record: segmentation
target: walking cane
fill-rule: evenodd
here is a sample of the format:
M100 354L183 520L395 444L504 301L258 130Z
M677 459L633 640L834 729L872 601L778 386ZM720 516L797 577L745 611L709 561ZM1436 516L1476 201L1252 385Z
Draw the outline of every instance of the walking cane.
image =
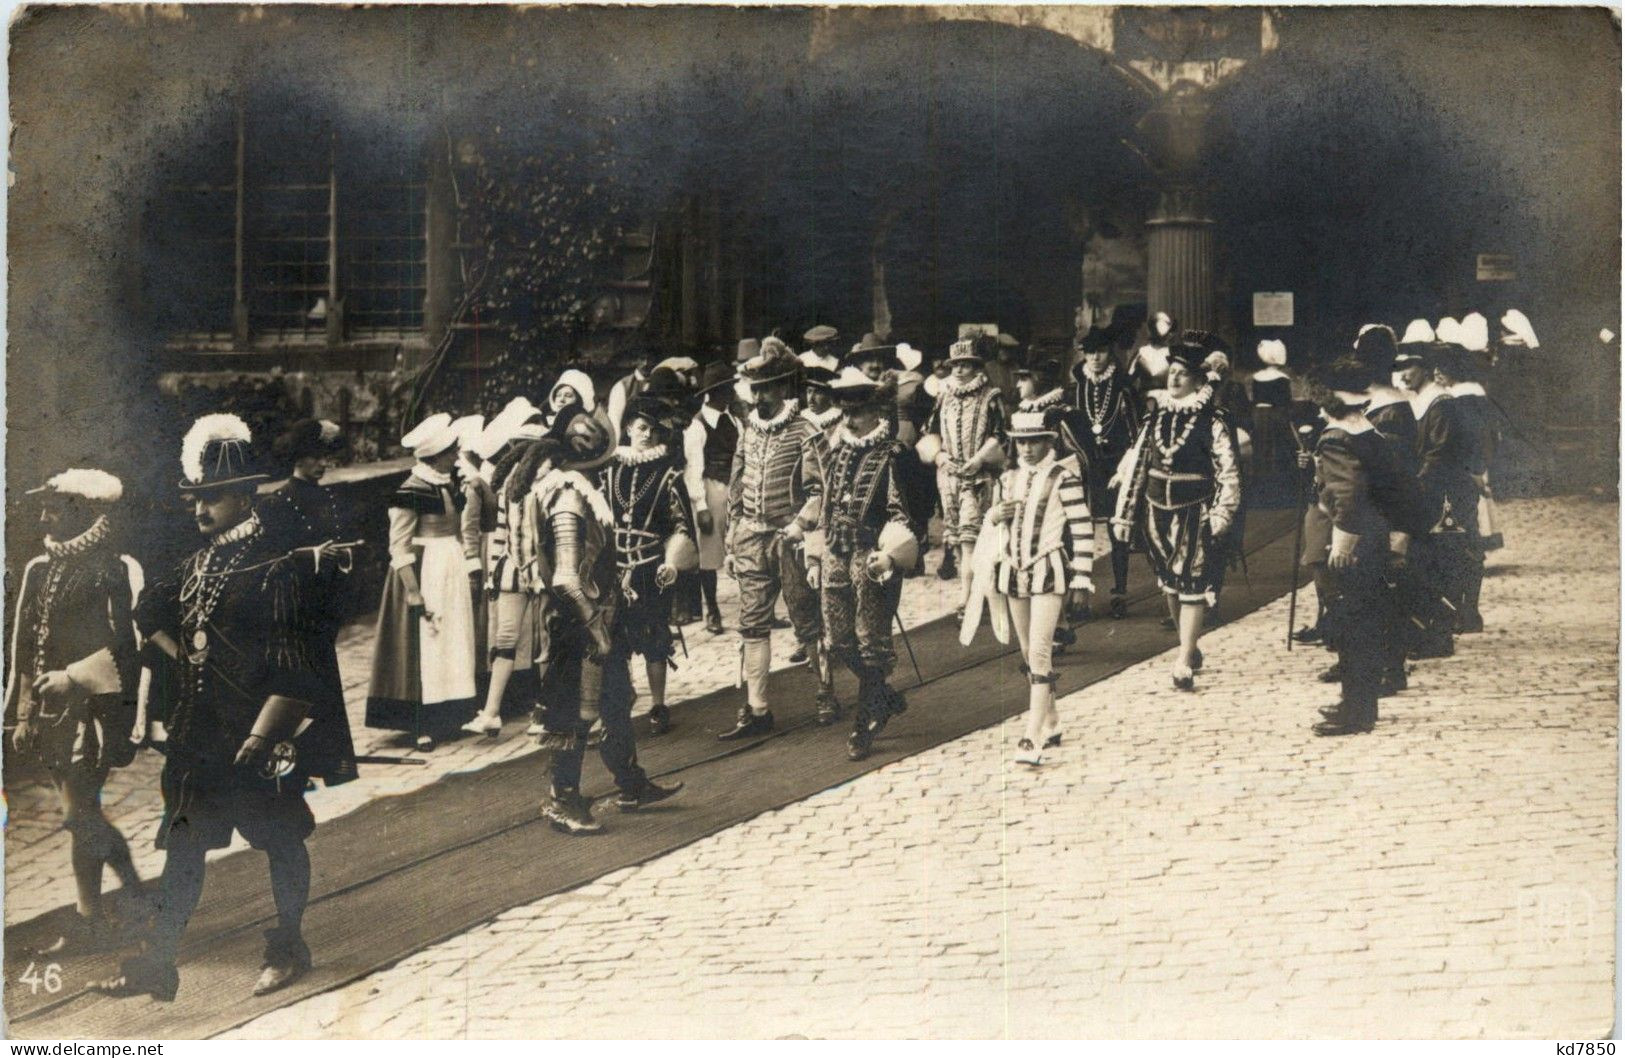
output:
M908 634L899 614L894 611L894 618L908 653L917 678L917 686L923 685L923 676L917 662Z
M1295 508L1297 521L1290 574L1292 580L1286 641L1288 651L1292 651L1297 598L1299 587L1299 569L1306 511L1306 501L1301 471L1294 467L1297 472L1294 477L1296 496ZM1312 429L1306 424L1293 434L1293 440L1300 454L1307 454L1300 435Z

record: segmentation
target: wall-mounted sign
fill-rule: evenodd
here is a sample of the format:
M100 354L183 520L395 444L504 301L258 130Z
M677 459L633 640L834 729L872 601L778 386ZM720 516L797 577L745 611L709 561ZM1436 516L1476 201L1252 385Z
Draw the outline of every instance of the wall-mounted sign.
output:
M1253 326L1290 327L1294 325L1294 311L1293 292L1254 292L1253 297Z
M1516 278L1514 255L1507 254L1481 253L1476 256L1476 279L1481 282L1492 282L1511 281Z

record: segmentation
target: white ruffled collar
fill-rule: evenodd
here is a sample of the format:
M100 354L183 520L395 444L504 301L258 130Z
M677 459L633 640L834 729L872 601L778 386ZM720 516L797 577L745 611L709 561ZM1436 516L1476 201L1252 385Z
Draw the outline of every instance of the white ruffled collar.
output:
M1213 398L1214 388L1211 383L1203 385L1195 392L1182 397L1173 397L1166 389L1153 391L1152 396L1159 409L1177 412L1186 412L1199 410L1207 406Z
M968 382L961 383L954 380L951 376L942 380L941 389L946 396L963 397L972 395L978 392L987 385L988 380L986 374L978 374Z
M872 429L862 436L853 435L849 423L843 422L836 438L836 444L846 447L857 449L871 447L889 438L890 422L882 417Z
M661 459L667 454L668 448L664 442L641 450L624 445L618 447L615 451L615 459L623 465L630 466L640 465Z
M758 409L752 409L749 415L749 420L753 428L765 432L771 433L781 428L798 410L798 402L794 399L785 401L779 413L775 414L771 419L763 420Z
M1018 410L1025 412L1040 412L1059 405L1063 403L1065 394L1062 388L1058 387L1040 396L1023 400L1018 404Z
M448 472L443 472L436 470L425 463L419 462L413 468L412 474L426 483L437 486L445 486L450 484L453 476Z
M223 546L248 539L260 532L261 524L256 512L230 528L211 535L209 543L213 546Z
M1098 373L1091 371L1086 361L1080 361L1078 365L1078 373L1079 377L1098 384L1107 380L1117 372L1117 365L1109 360L1104 370Z
M1035 463L1029 464L1022 462L1018 459L1016 465L1017 469L1024 473L1031 475L1042 471L1046 469L1057 461L1056 446L1052 443L1049 450L1044 457Z
M837 421L841 415L841 409L837 406L832 406L821 412L816 412L805 408L801 413L802 417L820 429L826 429Z
M55 560L84 553L101 543L107 536L111 528L106 514L97 517L90 527L66 541L58 541L49 535L44 537L44 545L48 555Z

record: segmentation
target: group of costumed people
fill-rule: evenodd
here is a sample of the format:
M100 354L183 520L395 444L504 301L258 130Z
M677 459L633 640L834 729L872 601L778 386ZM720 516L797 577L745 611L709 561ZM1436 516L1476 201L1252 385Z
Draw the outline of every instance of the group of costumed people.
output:
M294 471L282 489L261 499L257 492L270 476L259 467L248 426L233 414L208 414L197 421L182 440L180 489L190 506L201 546L148 586L136 561L117 552L113 519L124 492L119 478L99 469L75 468L58 473L36 490L46 551L25 568L13 622L7 692L13 748L42 765L59 795L69 835L77 905L60 934L34 953L57 958L107 946L120 936L102 896L103 870L110 867L129 893L142 891L127 843L101 810L98 797L111 769L130 763L143 743L166 754L160 782L164 810L156 840L166 855L158 891L141 928L141 948L95 989L114 995L173 999L179 986L176 951L202 893L207 853L228 846L235 832L267 857L278 923L268 932L255 995L283 989L312 965L301 927L312 876L306 841L316 825L305 796L316 778L331 786L357 778L357 765L336 658L343 581L352 569L354 544L344 542L328 493L317 484L336 445L336 427L304 419L277 440L275 451Z
M668 800L682 788L655 783L638 763L631 658L640 656L651 701L643 731L658 737L675 723L665 694L677 627L693 619L722 634L718 574L737 581L741 703L723 742L757 739L775 730L771 630L788 625L814 682L813 716L828 726L851 714L845 754L861 761L908 702L895 685L893 629L905 579L923 574L928 521L941 514L944 552L938 576L953 582L965 644L986 619L998 640L1019 642L1030 703L1013 760L1032 767L1062 742L1054 656L1091 612L1095 558L1110 560L1109 616L1125 619L1131 552L1143 551L1166 602L1174 687L1190 692L1204 663L1198 639L1240 542L1245 445L1314 478L1303 562L1313 568L1322 613L1298 638L1335 649L1341 696L1313 729L1323 736L1372 731L1380 697L1406 687L1407 660L1450 654L1454 635L1479 632L1483 553L1499 543L1481 530L1497 427L1469 347L1415 321L1402 338L1378 324L1306 379L1320 419L1294 431L1284 346L1266 340L1250 397L1229 378L1231 353L1217 337L1157 316L1150 341L1126 368L1095 333L1074 342L1072 362L1017 363L999 336L962 338L924 375L919 352L868 337L846 350L833 327L813 328L800 355L775 336L743 346L734 363L643 357L601 405L588 375L566 369L539 406L517 396L490 419L432 414L401 438L416 463L388 500L388 560L365 716L368 726L405 732L425 751L451 730L495 737L514 674L536 675L530 734L547 753L546 819L571 836L602 829L580 784L586 748L596 746L626 812ZM310 890L308 790L356 778L355 755L335 649L356 549L321 477L342 443L332 423L297 421L273 446L292 474L271 493L247 424L229 413L199 418L183 440L181 482L202 545L151 586L112 542L121 482L101 469L67 469L36 489L46 551L22 571L12 629L7 699L14 748L40 763L58 794L71 843L77 912L43 954L105 945L112 936L101 889L106 867L130 890L141 885L126 842L99 806L103 783L146 742L163 750L162 879L140 950L97 987L110 994L175 997L179 940L202 892L206 855L239 835L266 855L277 912L254 994L285 988L312 965L300 926ZM836 664L856 676L856 698L843 704L835 689Z
M1300 642L1319 643L1336 652L1337 660L1320 678L1341 686L1340 701L1322 710L1315 734L1331 736L1371 732L1377 722L1379 699L1408 688L1408 661L1452 655L1455 636L1483 632L1480 598L1486 553L1502 546L1502 536L1493 530L1493 491L1489 478L1503 419L1479 379L1484 360L1468 334L1415 319L1399 339L1387 325L1369 324L1361 329L1350 350L1309 373L1320 421L1302 428L1316 440L1300 457L1300 465L1313 471L1313 499L1305 515L1303 563L1313 569L1320 609L1316 623L1293 634Z

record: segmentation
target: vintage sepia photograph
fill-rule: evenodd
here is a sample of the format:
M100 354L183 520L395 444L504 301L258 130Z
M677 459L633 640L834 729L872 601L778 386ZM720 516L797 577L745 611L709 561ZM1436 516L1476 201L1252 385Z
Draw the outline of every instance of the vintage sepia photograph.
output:
M10 15L5 386L4 1035L15 1040L1053 1039L1602 1040L1618 1033L1621 265L1621 33L1618 7L43 4Z

